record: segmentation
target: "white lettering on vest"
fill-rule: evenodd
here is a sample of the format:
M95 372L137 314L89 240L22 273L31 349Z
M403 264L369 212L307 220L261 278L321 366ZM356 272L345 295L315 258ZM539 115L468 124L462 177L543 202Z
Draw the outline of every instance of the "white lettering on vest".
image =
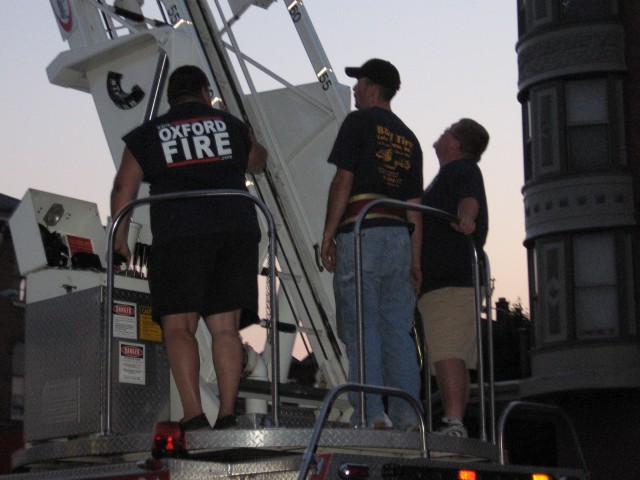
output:
M231 156L233 152L231 146L226 123L219 119L205 119L201 120L188 121L176 124L164 124L158 126L158 136L161 142L164 157L167 164L171 164L181 160L203 160L210 159L214 161L224 156Z

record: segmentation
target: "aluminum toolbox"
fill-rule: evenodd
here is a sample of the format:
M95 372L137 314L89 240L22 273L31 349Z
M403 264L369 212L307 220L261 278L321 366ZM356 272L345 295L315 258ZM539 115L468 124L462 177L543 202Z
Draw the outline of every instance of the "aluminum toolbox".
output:
M151 432L156 421L170 419L169 369L159 327L151 321L150 297L148 293L115 288L111 356L107 354L107 324L104 318L105 286L98 286L26 304L25 349L25 404L24 437L26 442L105 433L106 419L110 418L110 433ZM108 364L111 368L110 397L111 407L108 411L107 378Z

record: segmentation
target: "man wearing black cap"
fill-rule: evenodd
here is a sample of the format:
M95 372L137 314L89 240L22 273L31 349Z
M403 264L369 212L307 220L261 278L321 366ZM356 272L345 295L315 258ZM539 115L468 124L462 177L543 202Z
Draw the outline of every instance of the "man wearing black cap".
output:
M358 382L355 292L353 226L360 210L373 200L383 198L419 203L422 192L422 151L416 135L392 112L390 103L400 86L400 75L391 62L373 58L360 67L345 68L347 76L358 79L353 88L356 110L350 113L343 122L328 161L338 167L330 188L321 252L322 261L328 271L334 272L334 288L338 334L345 344L350 362L349 381ZM420 380L415 345L411 335L416 297L421 281L420 259L422 231L422 217L418 212L378 205L369 211L363 223L364 235L362 240L364 344L365 352L365 383L399 388L408 392L419 401ZM405 401L394 397L389 399L389 416L395 428L409 428L418 424L414 412ZM366 417L368 425L378 429L389 425L380 396L366 395ZM349 396L354 409L352 423L358 420L357 393Z
M242 371L243 349L238 330L241 310L257 311L257 284L259 228L254 203L234 195L153 203L150 208L153 243L149 269L149 280L154 320L162 324L169 363L185 413L180 425L186 430L211 428L202 408L199 387L200 361L195 333L201 316L212 336L212 353L219 391L220 407L214 428L227 428L235 425L234 409ZM135 199L142 179L149 182L151 195L197 190L220 189L247 191L245 173L258 173L264 170L267 154L244 123L229 113L213 108L208 78L200 68L187 65L178 68L170 75L167 92L170 109L166 114L145 123L122 138L126 145L111 195L111 211L114 216L129 202ZM114 251L129 260L131 254L127 246L127 229L124 221L114 240Z

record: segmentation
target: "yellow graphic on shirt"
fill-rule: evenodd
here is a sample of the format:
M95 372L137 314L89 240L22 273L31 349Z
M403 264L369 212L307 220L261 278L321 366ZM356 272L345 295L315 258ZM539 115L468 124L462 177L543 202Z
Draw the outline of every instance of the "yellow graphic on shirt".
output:
M402 135L397 135L386 127L378 125L376 128L377 132L376 139L379 147L376 153L376 158L380 159L381 161L378 167L378 172L382 177L387 185L393 187L399 187L402 183L402 172L397 169L408 171L411 169L411 159L414 148L414 143Z

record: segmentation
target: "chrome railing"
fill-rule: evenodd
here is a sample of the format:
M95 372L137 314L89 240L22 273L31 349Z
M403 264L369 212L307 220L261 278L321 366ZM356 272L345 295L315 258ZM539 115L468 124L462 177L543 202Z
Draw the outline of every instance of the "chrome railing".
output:
M390 199L375 199L365 206L359 213L356 219L354 229L355 269L356 287L356 306L358 365L358 383L366 385L365 365L363 304L361 228L364 220L369 210L379 205L387 205L406 210L412 210L433 216L449 223L457 223L457 217L441 210L417 204ZM480 288L480 273L478 253L473 239L470 235L466 235L472 256L472 267L476 309L475 316L477 335L478 367L479 402L480 412L480 440L487 441L486 408L484 370L484 357L482 333L482 321L481 317L482 299ZM366 426L366 400L364 391L360 391L359 398L359 423L361 427ZM493 375L490 375L489 391L493 392ZM429 430L431 427L431 413L428 412ZM495 399L492 392L490 396L492 403ZM491 411L493 416L495 409L492 405ZM426 407L431 408L430 399ZM490 430L494 431L493 425Z
M106 413L103 419L103 434L111 434L112 412L112 342L113 314L112 305L113 301L114 279L113 248L114 234L124 217L137 207L143 205L175 200L208 197L233 196L246 198L256 204L262 212L267 221L269 241L268 262L269 294L270 310L270 339L272 343L271 355L272 401L272 418L274 426L279 426L279 396L280 378L278 324L278 306L276 298L275 271L275 262L277 245L275 224L272 215L266 206L261 200L247 192L236 190L198 190L158 195L138 199L128 203L113 217L111 226L108 233L107 254L107 296L105 306L104 318L107 323L105 343L107 355L105 389L106 401Z

